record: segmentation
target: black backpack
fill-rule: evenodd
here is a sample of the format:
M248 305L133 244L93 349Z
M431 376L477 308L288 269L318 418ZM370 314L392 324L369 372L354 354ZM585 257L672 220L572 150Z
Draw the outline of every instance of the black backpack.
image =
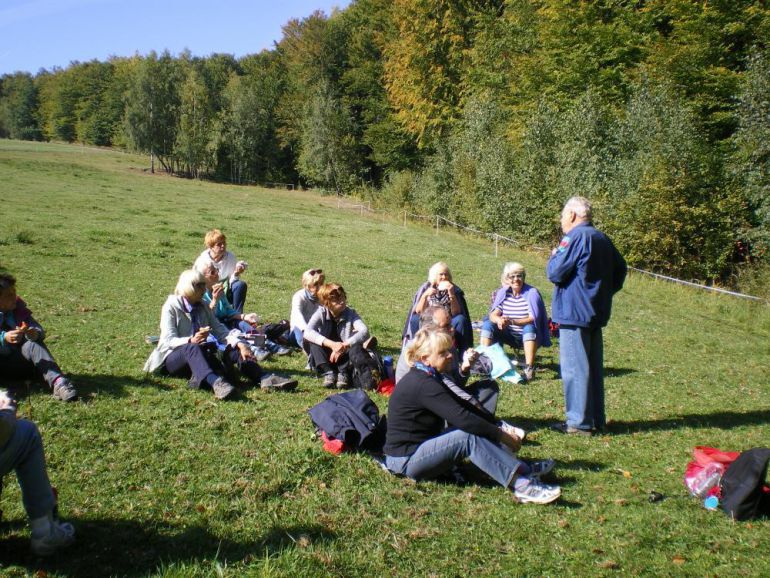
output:
M770 487L766 482L768 466L770 459L770 448L754 448L742 453L728 468L721 480L722 507L726 515L738 521L770 516Z

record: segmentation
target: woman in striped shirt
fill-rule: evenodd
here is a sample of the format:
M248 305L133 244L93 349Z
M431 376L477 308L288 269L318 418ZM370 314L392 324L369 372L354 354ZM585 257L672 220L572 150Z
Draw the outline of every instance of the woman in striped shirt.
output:
M501 286L494 294L488 317L485 319L481 332L481 345L489 345L499 342L518 349L523 348L525 357L524 376L528 382L534 378L535 356L539 346L551 346L545 305L537 289L525 283L526 273L523 265L515 262L505 264L501 278Z

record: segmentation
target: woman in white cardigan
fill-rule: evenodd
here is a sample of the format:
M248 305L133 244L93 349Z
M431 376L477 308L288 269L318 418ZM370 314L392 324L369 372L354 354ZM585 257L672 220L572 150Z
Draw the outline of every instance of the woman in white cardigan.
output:
M172 375L192 377L189 382L191 389L209 385L218 399L229 399L236 390L223 376L224 368L216 355L216 341L227 344L225 359L237 366L244 375L255 382L259 381L261 371L248 344L241 339L242 333L236 329L230 331L217 319L209 307L204 304L202 299L206 289L206 283L202 274L195 270L186 270L180 275L174 294L167 298L161 313L159 342L144 366L146 372L164 372Z

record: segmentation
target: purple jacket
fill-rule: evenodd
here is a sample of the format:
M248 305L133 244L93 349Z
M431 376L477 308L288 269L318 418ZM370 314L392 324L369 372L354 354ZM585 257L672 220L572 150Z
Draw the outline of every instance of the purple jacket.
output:
M537 332L536 341L537 345L547 347L551 346L550 331L545 305L539 292L536 288L525 283L522 290L522 294L526 299L534 320L534 324ZM510 287L502 286L495 292L489 312L500 309L501 305L509 291L511 291Z

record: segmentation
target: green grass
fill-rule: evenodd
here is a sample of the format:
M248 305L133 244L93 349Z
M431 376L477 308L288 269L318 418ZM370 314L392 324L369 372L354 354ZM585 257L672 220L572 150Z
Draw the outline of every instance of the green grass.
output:
M533 431L523 457L555 457L564 497L548 507L516 505L507 491L490 484L463 486L410 482L387 475L365 455L326 455L314 438L306 410L327 395L298 356L265 363L266 368L293 372L301 383L291 395L248 390L242 401L218 404L208 392L186 390L184 380L145 377L141 367L150 350L142 338L157 331L160 308L179 275L201 251L204 231L222 227L236 256L250 262L248 307L270 321L286 317L302 271L314 265L345 286L351 301L390 354L396 354L402 325L413 293L435 260L446 260L467 296L473 317L480 318L505 260L519 260L528 267L528 279L550 300L544 256L505 248L496 259L490 243L461 235L337 210L333 201L308 192L268 191L149 175L146 158L73 146L0 141L3 223L0 233L0 264L18 276L19 291L48 331L50 348L83 395L83 402L64 406L38 387L22 398L20 413L37 421L43 433L50 475L60 494L61 514L77 526L78 542L70 551L46 562L31 557L18 489L8 475L1 501L0 564L3 575L46 575L283 576L424 576L765 575L769 574L770 522L734 523L720 513L708 512L687 495L681 479L693 445L705 444L733 450L767 445L770 440L770 309L766 306L680 287L632 274L616 299L613 318L605 333L607 408L613 435L587 439L562 437L544 426L563 417L557 348L541 351L537 380L527 387L504 385L498 414ZM661 503L647 501L651 489L667 496ZM374 396L383 412L388 400Z

